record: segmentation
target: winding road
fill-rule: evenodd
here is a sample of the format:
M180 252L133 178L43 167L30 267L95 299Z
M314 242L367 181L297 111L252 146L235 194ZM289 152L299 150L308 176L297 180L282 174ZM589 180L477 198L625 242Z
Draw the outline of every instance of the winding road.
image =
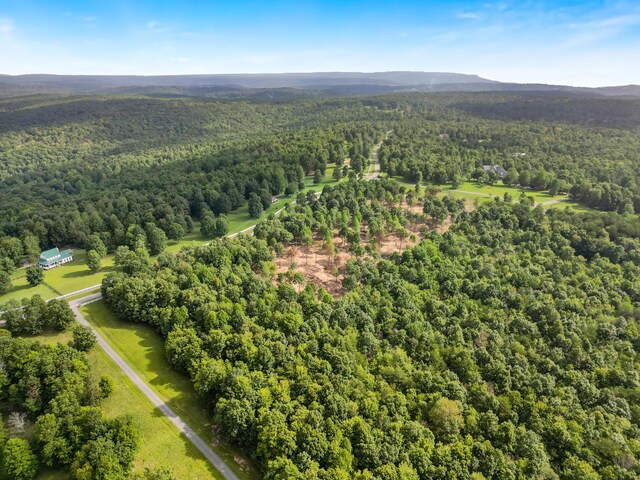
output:
M79 310L81 306L97 301L102 298L102 294L99 292L68 302L79 324L89 327L95 335L98 344L109 357L125 374L133 383L176 427L195 446L226 480L239 480L222 458L216 454L206 442L160 398L114 349L105 339L86 319ZM372 153L373 165L373 171L363 176L363 180L373 180L378 178L380 174L380 168L378 154L381 144L376 145ZM64 295L55 298L66 298L94 290L101 285L96 285ZM255 224L238 232L228 235L230 238L253 231ZM274 214L279 215L286 207L286 204ZM389 130L385 138L393 131ZM321 191L315 194L320 195Z

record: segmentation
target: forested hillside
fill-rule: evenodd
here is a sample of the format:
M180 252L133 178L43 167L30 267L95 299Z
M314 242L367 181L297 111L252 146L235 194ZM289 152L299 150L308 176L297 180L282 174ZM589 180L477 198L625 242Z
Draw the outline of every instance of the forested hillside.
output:
M274 100L42 95L0 100L0 288L11 288L10 272L49 246L84 246L93 265L109 252L116 252L101 289L106 303L122 321L148 323L162 336L170 365L188 376L221 436L253 458L266 479L370 480L459 479L634 479L640 477L640 225L640 101L534 94L408 94L358 98ZM76 478L126 478L135 451L136 434L128 419L104 420L97 406L101 394L84 356L71 346L42 347L22 339L2 338L2 398L27 412L38 428L30 444L11 442L44 464L68 468ZM177 240L198 226L207 239L228 233L227 215L244 208L254 223L280 194L293 201L279 214L257 223L254 236L245 235L171 253L164 251L168 239ZM61 304L34 297L3 316L12 333L34 335L54 325L49 309L66 311ZM505 195L481 205L456 189L466 180L480 186L498 183L497 173L483 165L503 166ZM553 202L566 195L587 212L546 209L526 193L548 191ZM368 165L376 148L384 178L375 180ZM325 175L337 180L318 195ZM91 453L104 447L106 465ZM61 377L72 385L64 393Z
M640 475L638 429L640 418L639 337L638 333L640 246L635 217L619 217L615 229L601 230L597 220L566 213L547 215L527 204L497 201L471 212L461 212L447 234L429 233L419 245L381 260L366 258L350 262L343 284L348 293L336 298L311 283L297 287L300 278L281 277L274 283L272 261L281 241L300 243L305 229L339 226L346 210L348 229L380 224L381 212L367 206L377 187L352 181L337 189L327 187L321 199L301 198L300 212L262 230L262 239L242 237L159 257L157 267L135 261L105 280L102 293L116 314L127 321L151 323L165 338L166 353L174 367L188 373L224 435L258 459L267 479L348 479L580 478L633 479ZM396 189L391 198L406 193Z
M125 232L132 226L156 225L170 238L180 237L205 210L222 215L247 202L253 194L263 196L297 192L306 173L322 177L328 164L350 158L353 173L362 172L373 145L391 128L395 133L387 139L380 155L383 170L413 182L420 179L438 184L477 176L479 167L488 163L500 163L511 172L508 181L537 189L570 191L574 198L596 208L621 212L639 210L638 115L629 115L638 101L611 99L479 94L407 94L353 99L327 99L280 102L262 102L172 98L128 97L31 96L0 100L0 233L21 240L25 250L61 245L86 246L89 235L97 233L110 251L125 242ZM524 104L535 106L535 122L519 119ZM579 104L578 114L572 116L561 106Z

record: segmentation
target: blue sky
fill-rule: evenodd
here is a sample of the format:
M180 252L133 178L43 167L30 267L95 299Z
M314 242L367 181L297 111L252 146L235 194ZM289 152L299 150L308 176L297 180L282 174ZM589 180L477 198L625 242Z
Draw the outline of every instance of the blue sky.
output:
M0 0L0 73L117 74L155 74L413 70L473 73L496 80L594 86L640 83L640 0L602 1L576 0L554 1L379 1L288 2L210 1L37 0Z

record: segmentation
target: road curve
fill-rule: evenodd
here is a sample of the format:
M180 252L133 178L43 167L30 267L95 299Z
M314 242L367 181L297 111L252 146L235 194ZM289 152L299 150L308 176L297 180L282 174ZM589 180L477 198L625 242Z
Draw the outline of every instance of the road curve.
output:
M101 299L101 293L97 293L83 298L71 301L69 304L78 322L92 329L97 339L98 344L113 361L142 392L178 429L207 459L218 471L226 480L239 480L238 478L225 463L196 432L183 421L134 371L127 363L96 330L92 327L79 310L80 306Z

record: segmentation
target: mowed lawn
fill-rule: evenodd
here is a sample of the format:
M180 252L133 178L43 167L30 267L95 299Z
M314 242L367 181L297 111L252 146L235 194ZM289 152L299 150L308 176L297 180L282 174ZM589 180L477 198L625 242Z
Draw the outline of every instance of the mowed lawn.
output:
M23 298L38 294L45 299L55 298L58 294L52 289L45 284L40 284L34 287L31 286L27 281L25 275L25 269L19 269L11 275L12 289L7 293L0 296L0 306L12 300L20 301Z
M81 310L85 317L100 333L118 353L159 396L216 451L234 471L238 477L244 480L259 478L257 471L241 454L223 443L214 442L213 426L209 415L196 393L188 377L172 368L166 358L162 336L146 324L124 322L116 318L104 302L100 301L83 306ZM194 478L177 475L177 478Z
M477 194L483 196L489 195L493 197L503 197L505 193L510 194L516 201L522 193L533 198L536 204L564 198L567 196L563 194L553 196L545 191L537 191L515 187L508 187L499 182L493 185L489 185L479 184L475 182L464 182L454 190L451 185L442 185L444 191L456 190L459 192L468 192L471 194Z
M115 270L114 255L108 255L102 259L102 268L96 272L91 272L87 266L85 249L73 249L74 261L44 272L44 282L34 287L27 283L24 268L19 269L11 275L13 289L0 297L0 306L12 300L18 300L38 294L45 300L100 284L103 278L109 273Z
M174 471L175 478L191 480L210 479L219 479L223 478L190 442L139 390L99 347L95 347L89 354L89 359L92 369L96 376L108 375L114 380L114 392L101 403L101 407L107 417L114 417L125 413L134 416L141 434L140 448L134 464L134 470L141 471L147 466L152 468L167 467ZM67 343L71 338L70 332L49 332L32 338L46 344ZM58 480L70 478L69 472L44 470L38 475L37 480Z

